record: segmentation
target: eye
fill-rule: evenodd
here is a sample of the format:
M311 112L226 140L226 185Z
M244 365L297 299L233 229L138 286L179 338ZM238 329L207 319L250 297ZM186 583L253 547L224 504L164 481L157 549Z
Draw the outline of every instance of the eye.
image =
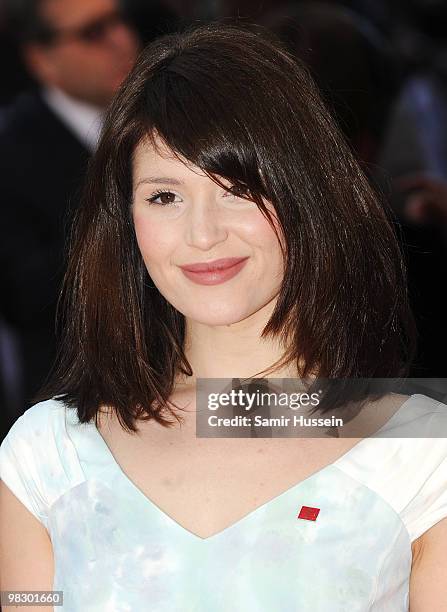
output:
M249 199L250 195L248 189L244 187L239 187L235 185L233 185L226 189L226 194L230 194L230 196L234 196L236 198Z
M173 198L177 195L169 191L159 190L155 192L148 198L145 200L149 203L164 206L172 205L176 203ZM156 201L160 199L162 201Z

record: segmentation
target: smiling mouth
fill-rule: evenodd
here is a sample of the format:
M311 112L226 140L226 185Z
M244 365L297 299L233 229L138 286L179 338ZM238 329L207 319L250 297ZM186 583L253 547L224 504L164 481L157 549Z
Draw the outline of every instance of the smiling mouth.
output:
M180 266L183 270L193 272L213 272L230 268L249 258L247 257L243 257L241 258L227 258L215 260L210 262L187 264Z
M214 262L212 267L208 264L195 264L192 266L181 266L182 271L185 276L196 284L205 285L216 285L227 281L236 276L243 268L249 258L235 258L232 263L228 260L224 263L224 267L216 267ZM220 263L224 260L215 260ZM194 266L195 270L189 268ZM200 271L196 269L201 267Z

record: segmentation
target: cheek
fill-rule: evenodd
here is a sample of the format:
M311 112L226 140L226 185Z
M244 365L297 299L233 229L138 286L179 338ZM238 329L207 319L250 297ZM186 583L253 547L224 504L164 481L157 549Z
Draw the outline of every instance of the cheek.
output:
M175 241L174 232L170 232L168 236L159 223L153 221L149 221L144 214L134 213L133 217L134 221L134 225L137 242L144 261L148 269L151 265L166 261L166 257L170 254Z
M283 281L285 270L285 264L283 257L279 240L273 228L265 218L261 214L254 229L253 237L259 250L262 255L262 263L259 267L257 280L265 286L269 286L270 290L277 291ZM274 226L279 237L283 241L281 228L273 216ZM270 281L266 285L266 278Z
M282 260L281 248L274 230L266 218L259 212L251 221L246 223L242 230L244 233L246 241L250 243L264 254L266 261L271 267L278 267L278 261ZM278 235L281 236L281 232L278 223L273 219Z
M94 50L87 47L74 53L70 57L66 59L66 63L65 67L74 80L76 78L79 83L88 82L86 83L94 84L95 82L103 80L106 75L106 70L110 63L106 63L103 52L95 52Z

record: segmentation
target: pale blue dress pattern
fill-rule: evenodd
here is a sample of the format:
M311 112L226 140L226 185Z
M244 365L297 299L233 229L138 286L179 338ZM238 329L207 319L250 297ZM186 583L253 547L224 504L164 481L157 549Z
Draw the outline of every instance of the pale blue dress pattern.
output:
M409 398L376 437L363 439L336 461L268 501L222 531L204 540L190 532L152 503L122 471L94 423L80 424L75 411L56 398L32 406L16 421L0 447L0 477L22 503L44 524L51 538L55 562L54 590L63 590L64 605L54 609L71 612L407 612L412 552L410 543L447 515L447 437L433 437L447 430L447 405L417 393ZM315 521L297 518L302 505L321 509ZM419 438L403 437L416 426Z

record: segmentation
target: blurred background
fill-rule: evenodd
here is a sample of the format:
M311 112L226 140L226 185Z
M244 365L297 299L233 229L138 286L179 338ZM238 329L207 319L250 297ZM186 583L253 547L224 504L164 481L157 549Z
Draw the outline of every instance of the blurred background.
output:
M446 284L447 242L447 3L438 0L295 2L275 0L172 0L161 2L135 0L0 0L0 71L3 76L0 97L0 267L1 289L0 314L0 442L16 418L32 404L32 398L47 377L55 352L54 319L57 299L65 265L65 246L72 213L76 208L87 162L96 145L104 111L135 60L140 48L157 36L196 23L222 17L264 25L277 33L292 53L306 61L326 101L371 182L389 205L408 268L409 294L418 325L419 348L409 376L418 378L420 393L427 378L435 385L447 376L447 297Z

